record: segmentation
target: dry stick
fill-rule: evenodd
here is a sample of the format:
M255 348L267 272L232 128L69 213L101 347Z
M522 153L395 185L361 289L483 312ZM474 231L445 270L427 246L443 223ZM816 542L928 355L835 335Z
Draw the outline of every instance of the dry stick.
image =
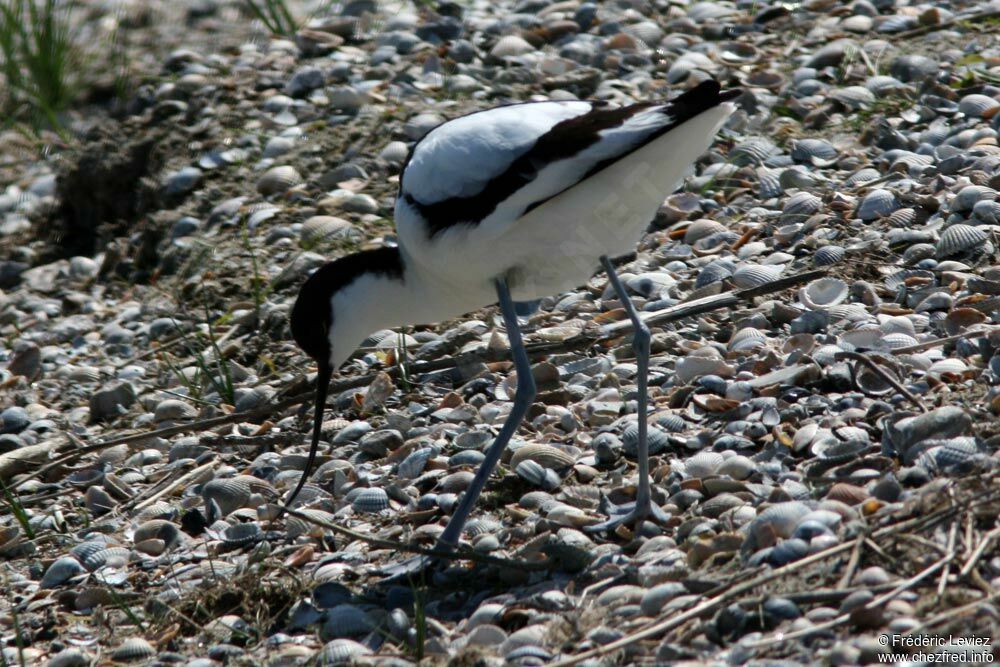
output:
M779 632L771 636L745 645L747 648L756 649L765 648L783 643L790 640L812 635L832 628L849 621L853 611L838 616L827 622L795 631L784 633ZM886 593L873 599L860 609L869 610L881 605L897 596L903 592L912 588L918 583L946 565L954 558L954 553L950 553L938 561L911 578L906 580Z
M547 559L541 562L536 562L499 558L490 556L462 548L450 551L433 548L423 548L404 543L373 537L330 522L313 517L297 510L285 507L284 512L301 520L355 540L362 541L375 547L451 560L468 560L491 565L535 571L541 571L551 568L551 561Z
M838 360L848 359L852 359L865 365L883 381L905 397L920 409L920 411L926 413L927 409L919 400L919 399L887 373L871 359L865 355L859 353L846 351L842 351L835 354L834 358Z
M861 533L855 542L854 547L844 573L838 582L837 589L847 588L859 564L861 553L867 534Z
M956 608L952 608L927 619L902 633L905 636L916 634L943 621L950 620L954 620L959 615L980 605L988 604L997 601L1000 597L1000 593L997 593L965 604Z
M976 565L992 542L996 541L1000 535L1000 527L996 527L985 535L962 567L959 573L960 577L966 577Z
M202 431L225 425L267 416L312 400L314 393L310 391L291 396L275 403L262 406L250 410L169 427L143 433L132 434L78 448L46 464L19 482L18 486L83 455L123 444L135 444L159 437L164 438L182 433ZM648 324L661 324L731 306L743 300L777 292L792 286L826 275L826 270L815 270L789 276L755 287L726 294L716 295L679 304L663 310L645 314L643 320ZM555 352L587 347L601 340L626 334L632 327L630 319L603 328L600 335L581 335L556 344L544 343L525 346L530 356L542 356ZM499 360L508 357L505 350L492 353L464 355L415 364L408 370L414 375L458 366L469 361ZM373 373L332 383L330 391L332 395L349 389L366 385L377 375ZM398 379L401 370L395 367L385 370L393 379Z
M912 345L891 350L891 354L896 355L902 355L920 351L948 343L957 341L964 338L967 339L980 337L992 333L997 327L991 327L987 329L981 329L927 341Z
M143 501L137 502L138 496L125 505L120 509L129 509L140 510L150 505L175 490L185 486L192 480L219 465L217 461L211 461L184 474L162 489Z
M965 16L959 16L934 24L925 25L906 31L897 34L894 39L898 40L921 36L930 32L944 29L959 23L983 21L993 18L1000 17L1000 11L996 10L993 10Z
M739 595L752 589L795 572L815 563L840 554L853 548L853 543L844 543L830 548L737 585L671 618L652 622L645 627L620 639L553 663L548 667L569 667L583 661L613 652L645 639L660 635L704 614L714 611ZM874 531L871 536L876 539L922 526L954 515L958 511L957 507L951 506L929 514L911 519ZM1000 493L999 488L966 505L967 509L990 502Z
M946 551L946 556L950 554L954 557L958 531L959 521L953 521L950 528ZM937 593L938 599L942 597L944 593L950 568L946 566L942 570L937 589ZM953 488L950 488L948 494L953 506L955 502Z

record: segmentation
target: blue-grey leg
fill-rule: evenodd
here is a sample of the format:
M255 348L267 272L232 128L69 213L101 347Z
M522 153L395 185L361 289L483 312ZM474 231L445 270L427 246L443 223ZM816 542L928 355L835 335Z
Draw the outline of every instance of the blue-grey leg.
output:
M669 517L659 506L652 502L649 467L649 453L647 436L648 374L651 335L647 326L641 319L618 276L610 259L604 255L600 261L608 276L610 282L633 324L634 329L633 346L637 364L638 408L638 436L637 457L639 480L635 502L622 505L613 505L606 502L603 508L609 515L609 520L589 526L585 530L592 532L612 530L623 524L634 523L637 527L643 520L651 519L661 523L668 521Z
M458 506L438 541L437 549L450 551L457 545L465 525L480 495L510 440L523 420L537 393L527 353L523 343L517 320L515 306L505 279L497 278L495 285L511 348L517 379L517 388L511 410L497 437L490 447L473 480L464 493ZM433 563L433 557L421 556L384 569L383 573L393 579L399 579L411 576L425 569Z

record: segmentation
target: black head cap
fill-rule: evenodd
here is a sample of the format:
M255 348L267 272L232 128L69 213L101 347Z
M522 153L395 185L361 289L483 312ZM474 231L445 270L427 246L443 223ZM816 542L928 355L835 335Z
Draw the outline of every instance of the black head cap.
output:
M278 515L291 505L309 477L317 453L329 383L333 372L331 332L334 319L332 300L338 292L366 273L371 273L401 277L404 272L398 248L382 248L345 256L324 265L310 276L302 286L291 313L290 326L294 340L317 363L318 371L316 382L313 429L311 445L304 471L295 488L288 497Z

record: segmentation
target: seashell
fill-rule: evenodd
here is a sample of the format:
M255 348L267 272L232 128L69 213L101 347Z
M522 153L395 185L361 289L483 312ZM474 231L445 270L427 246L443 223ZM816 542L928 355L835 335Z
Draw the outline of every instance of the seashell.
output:
M914 323L910 318L903 316L896 316L885 319L880 326L883 332L887 334L900 333L905 334L912 337L916 335L916 331Z
M518 464L515 468L515 473L520 477L532 485L537 486L550 491L557 488L562 481L555 472L530 459L525 459Z
M880 179L883 176L879 170L869 167L865 167L855 172L845 179L844 184L846 187L853 188L860 187L867 183Z
M770 265L744 265L734 271L732 275L732 282L739 288L743 289L757 287L773 281L779 278L783 270L783 267Z
M302 177L294 167L286 166L277 166L267 170L258 180L256 184L256 188L260 194L266 196L283 193L289 189L303 182Z
M531 460L546 468L558 471L571 467L576 461L575 457L563 450L546 444L531 443L523 446L514 451L510 460L510 466L516 468L522 461Z
M397 469L398 475L404 479L415 479L419 477L425 469L427 462L434 458L438 453L436 449L429 447L425 447L413 451L399 464Z
M156 422L190 419L197 417L198 411L186 402L176 399L167 399L158 403L154 412L154 418Z
M916 222L916 211L912 208L898 208L889 214L886 221L890 226L898 228L909 228Z
M355 512L362 513L371 513L375 514L390 510L390 504L389 497L385 489L377 487L359 489L358 494L352 499L352 508Z
M868 107L876 102L876 96L871 90L864 86L857 85L834 89L829 96L833 99L849 109L854 110L862 109Z
M77 648L66 648L52 656L45 667L86 667L92 663L92 659Z
M979 185L969 185L962 188L951 201L950 206L950 212L967 212L973 210L976 205L981 201L992 201L996 199L997 191L990 187Z
M321 630L321 635L325 638L345 638L364 635L373 630L376 625L373 618L362 608L352 604L339 604L324 610L325 618Z
M968 370L968 366L961 359L951 358L946 358L935 362L925 371L930 375L939 376L946 374L960 375L964 373Z
M647 443L650 455L655 455L669 447L670 443L668 434L659 428L651 426L647 428ZM630 423L625 428L622 435L623 452L631 458L636 458L638 451L638 425L635 423Z
M234 524L228 527L222 532L222 541L227 547L234 548L242 548L255 543L261 539L264 534L259 523L252 522Z
M769 138L757 136L758 137L749 137L732 148L729 153L729 158L732 163L739 166L755 165L764 163L770 157L779 152L778 147Z
M302 535L308 535L314 537L322 537L324 529L316 524L305 520L295 516L287 515L285 519L285 527L287 536L293 540ZM300 508L296 511L306 516L321 522L333 523L336 520L334 515L326 511L310 508Z
M530 53L534 51L534 47L520 36L514 35L506 35L501 37L494 45L489 54L491 58L498 60L510 58L515 58Z
M811 509L805 502L795 500L775 504L763 510L745 528L747 536L741 549L742 556L747 557L758 550L775 544L778 538L787 538L791 536L800 521L810 513Z
M1000 101L986 95L980 94L970 94L963 97L959 102L958 107L958 111L968 116L980 118L992 118L1000 109Z
M316 654L316 666L321 667L344 667L354 664L357 658L370 655L372 651L366 646L350 639L340 638L329 642Z
M753 327L745 327L733 333L727 345L727 350L736 352L751 351L766 346L768 341L766 334Z
M695 284L695 288L701 288L713 283L721 281L731 276L735 268L734 264L727 260L715 260L702 267L698 274Z
M827 245L816 250L813 257L813 264L818 267L824 266L828 266L839 263L844 259L846 252L843 247L835 245Z
M803 221L807 218L820 211L822 207L822 200L817 196L805 191L799 191L787 199L782 210L782 219L793 218L798 221Z
M828 437L813 443L810 450L817 458L830 463L842 463L854 459L869 448L869 442L859 439L843 441Z
M471 483L474 477L474 473L467 471L459 471L441 477L436 488L443 494L457 494L463 492Z
M785 191L785 187L782 182L781 177L781 171L762 166L757 168L756 173L758 181L758 193L760 198L765 200L780 197Z
M716 375L722 377L730 377L734 375L735 369L719 357L715 357L693 354L676 361L675 374L678 380L683 383L688 383L698 377L705 375Z
M811 282L799 291L799 301L806 307L812 310L823 310L842 303L848 297L848 285L844 281L834 278L822 278Z
M100 516L112 510L116 507L117 503L102 487L94 486L89 486L84 495L84 504L93 516Z
M893 350L912 346L917 344L918 342L914 337L908 334L900 332L886 333L882 338L880 346L885 349Z
M247 507L254 494L261 494L271 496L275 495L274 489L266 481L247 475L239 475L234 477L212 480L206 483L202 488L201 495L207 505L210 501L216 503L221 512L223 517L240 508Z
M40 589L46 589L55 588L66 583L76 576L86 572L84 566L75 558L67 556L55 560L46 570L39 583Z
M719 60L727 64L735 66L749 64L757 61L760 57L760 50L752 44L747 42L734 42L725 43L721 45L718 54Z
M83 565L92 572L108 565L125 565L131 560L132 552L128 549L120 547L108 547L104 544L102 549L91 552L83 561Z
M728 231L726 227L720 223L714 220L702 218L694 221L685 229L684 239L684 243L693 244L701 239L708 237L713 234Z
M988 234L980 228L964 224L955 224L944 229L936 247L937 258L943 258L966 252L981 246L988 240Z
M178 544L182 540L183 535L178 526L172 522L162 519L153 519L144 522L137 526L133 533L132 540L136 543L151 539L159 539L164 541L166 547L170 548Z
M936 277L936 275L930 271L919 269L905 269L889 275L885 278L884 283L885 287L891 291L895 292L906 284L911 283L915 280L919 280L921 284L927 284L933 282Z
M686 476L692 478L700 478L715 474L724 461L722 455L716 452L704 451L695 454L687 459L684 463L684 471Z
M870 191L863 197L856 210L855 215L865 221L870 221L888 216L899 208L899 203L894 194L888 190L877 188Z
M981 311L974 308L962 307L951 309L945 317L944 322L945 330L948 335L956 335L962 332L968 328L987 321L989 317Z
M724 460L717 468L716 472L720 475L727 475L735 480L744 480L748 478L757 470L757 466L750 458L740 455L736 455Z
M156 654L155 647L142 637L132 637L124 640L118 647L111 650L109 654L110 658L114 661L123 662L129 662L149 659Z
M791 156L794 161L801 163L812 164L816 166L825 166L837 158L839 154L836 148L829 142L825 140L812 138L806 138L794 142L791 151Z
M354 227L349 221L335 216L323 215L317 215L309 218L303 222L300 231L301 242L307 246L315 243L328 241L338 238L346 238L354 231Z

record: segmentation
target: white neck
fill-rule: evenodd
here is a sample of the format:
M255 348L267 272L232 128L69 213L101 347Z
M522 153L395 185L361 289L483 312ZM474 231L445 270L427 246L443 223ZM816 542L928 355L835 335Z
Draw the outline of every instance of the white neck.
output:
M433 275L415 268L413 263L404 257L404 272L402 278L376 273L365 273L335 294L332 299L333 323L330 332L333 369L337 368L353 354L364 339L376 330L418 324L429 324L456 317L496 301L492 286L485 282L480 285L465 284L457 285L435 279Z

